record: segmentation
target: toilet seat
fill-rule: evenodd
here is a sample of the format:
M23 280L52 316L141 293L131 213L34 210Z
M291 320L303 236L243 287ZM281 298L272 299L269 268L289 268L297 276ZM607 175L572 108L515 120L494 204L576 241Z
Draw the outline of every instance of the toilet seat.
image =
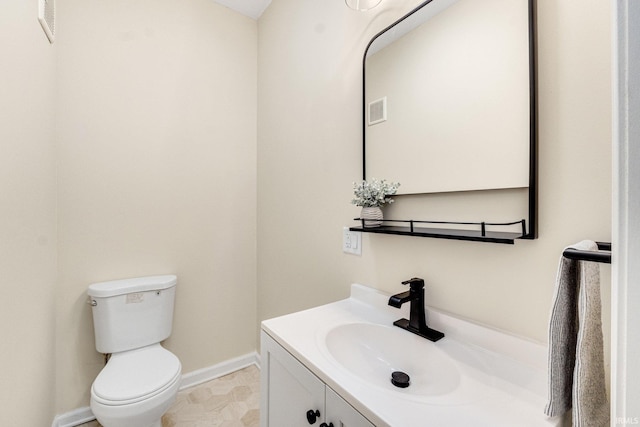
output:
M148 399L172 387L181 379L181 365L178 358L159 344L155 344L144 348L118 353L114 353L108 363L99 374L93 384L91 390L92 398L98 403L109 406L115 406L128 405Z

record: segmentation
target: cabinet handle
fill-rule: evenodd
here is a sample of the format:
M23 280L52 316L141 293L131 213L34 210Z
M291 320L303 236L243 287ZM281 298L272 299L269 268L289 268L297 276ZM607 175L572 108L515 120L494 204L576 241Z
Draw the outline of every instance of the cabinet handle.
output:
M318 427L334 427L333 423L329 423L329 425L325 424L327 423L323 423Z
M309 424L314 424L320 416L320 414L319 410L314 410L316 411L310 410L308 410L306 414L307 420Z

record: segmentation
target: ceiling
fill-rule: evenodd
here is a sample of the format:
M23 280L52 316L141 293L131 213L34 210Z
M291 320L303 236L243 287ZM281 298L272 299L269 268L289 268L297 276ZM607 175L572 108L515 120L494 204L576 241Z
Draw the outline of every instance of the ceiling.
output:
M219 4L225 6L240 13L253 19L258 19L271 2L271 0L213 0Z

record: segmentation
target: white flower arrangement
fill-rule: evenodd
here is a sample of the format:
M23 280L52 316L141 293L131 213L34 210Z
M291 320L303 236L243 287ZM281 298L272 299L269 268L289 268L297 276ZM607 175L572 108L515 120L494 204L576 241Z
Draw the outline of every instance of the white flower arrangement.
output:
M394 200L389 196L395 195L400 184L396 182L388 182L385 180L378 180L374 178L369 181L353 182L354 196L351 203L357 206L366 207L380 207L386 203L393 203Z

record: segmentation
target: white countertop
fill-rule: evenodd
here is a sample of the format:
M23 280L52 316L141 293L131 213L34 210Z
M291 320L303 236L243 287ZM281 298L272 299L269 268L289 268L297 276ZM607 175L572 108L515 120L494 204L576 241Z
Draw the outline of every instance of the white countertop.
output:
M543 412L546 401L546 360L547 348L543 345L428 308L427 322L430 327L445 333L445 338L435 343L427 342L444 350L461 348L481 362L482 370L466 366L465 386L473 398L467 402L448 403L446 394L435 399L415 397L400 389L376 387L354 375L333 359L324 345L324 337L334 327L349 323L370 323L382 325L392 325L394 321L402 317L409 318L408 303L397 309L386 305L390 296L362 285L353 284L349 299L264 321L261 328L367 418L378 427L424 427L428 426L465 427L507 427L560 426L560 419L547 417Z

